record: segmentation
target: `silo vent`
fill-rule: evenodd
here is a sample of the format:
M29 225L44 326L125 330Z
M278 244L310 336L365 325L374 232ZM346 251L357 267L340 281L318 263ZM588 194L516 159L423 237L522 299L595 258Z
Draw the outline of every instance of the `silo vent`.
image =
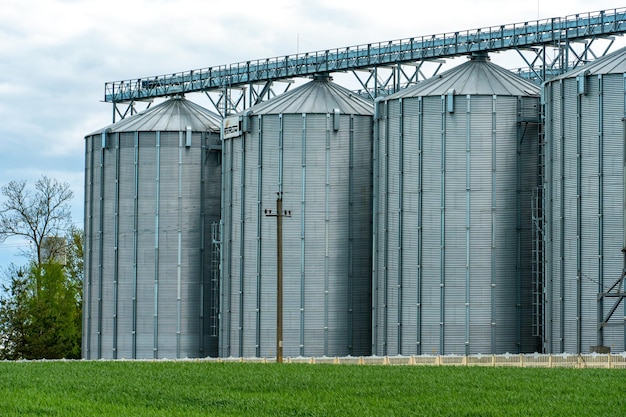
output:
M449 113L453 113L454 111L454 98L455 90L450 88L447 92L446 97L446 102L447 112Z
M333 111L333 129L334 131L338 131L340 127L340 122L341 112L339 108L334 108Z
M187 148L191 147L192 141L192 130L191 126L187 126L186 129L186 138L185 145Z
M470 55L469 59L472 61L479 61L483 62L490 61L490 59L487 52L485 51L480 51L478 52L474 52Z
M318 73L313 75L313 80L318 81L332 81L332 78L329 73Z

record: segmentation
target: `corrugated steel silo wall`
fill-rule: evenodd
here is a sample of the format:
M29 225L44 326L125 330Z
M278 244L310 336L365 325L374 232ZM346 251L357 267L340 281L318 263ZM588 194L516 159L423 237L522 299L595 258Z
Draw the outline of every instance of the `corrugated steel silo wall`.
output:
M89 358L166 358L207 356L217 354L217 339L209 337L207 312L210 308L208 285L210 262L210 223L219 221L220 179L219 155L207 152L206 141L218 142L218 134L192 133L192 145L186 148L182 132L123 132L106 135L107 146L102 150L101 136L89 136L86 141L86 210L85 223L86 249L83 357Z
M455 96L453 113L446 112L445 97L424 96L390 100L379 104L374 149L374 230L375 242L374 265L374 354L384 355L407 354L457 354L534 352L538 349L537 340L531 337L531 194L537 183L538 97Z
M265 216L265 210L276 210L277 192L282 189L283 209L290 211L290 217L283 217L283 355L288 356L323 356L368 355L371 350L371 116L340 115L340 129L334 132L332 116L323 114L252 115L250 133L224 141L224 242L221 356L268 357L276 355L276 217Z
M585 76L585 94L579 94L576 76L545 84L546 116L546 207L547 216L546 245L548 250L546 256L546 350L551 353L590 353L592 346L605 345L613 351L624 351L624 329L623 325L604 327L604 340L599 339L598 326L600 318L608 313L615 299L609 298L599 308L598 293L605 290L621 276L623 267L624 193L623 167L624 161L624 131L623 120L625 107L623 74ZM620 324L625 309L619 308L611 322Z

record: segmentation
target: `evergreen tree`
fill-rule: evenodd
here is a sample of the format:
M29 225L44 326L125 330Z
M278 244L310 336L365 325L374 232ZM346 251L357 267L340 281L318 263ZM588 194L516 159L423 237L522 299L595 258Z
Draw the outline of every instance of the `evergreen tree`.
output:
M35 185L35 193L27 189L25 182L11 182L0 190L6 199L0 206L0 241L10 236L22 236L29 240L32 250L26 253L30 261L28 267L19 268L12 265L8 270L8 285L3 286L4 294L0 295L0 359L35 359L80 358L81 352L83 249L84 240L82 230L72 228L69 204L72 194L67 183L61 184L44 176Z
M3 294L0 298L0 359L6 359L11 360L20 359L21 357L19 352L23 350L25 328L28 324L27 301L27 286L28 279L24 277L24 271L11 265L8 272L10 282L8 286L3 285Z
M77 290L72 282L68 280L63 266L57 263L49 263L40 267L32 266L26 287L25 306L26 319L23 331L23 344L20 356L26 359L46 358L50 359L67 358L80 358L81 349L80 345L81 337L81 310Z

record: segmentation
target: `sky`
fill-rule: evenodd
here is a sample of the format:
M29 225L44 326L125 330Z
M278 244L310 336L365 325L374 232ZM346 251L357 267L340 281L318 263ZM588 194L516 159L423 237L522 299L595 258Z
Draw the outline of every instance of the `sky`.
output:
M540 0L536 1L484 0L452 0L432 1L398 0L391 2L352 0L241 0L234 2L210 0L3 0L0 15L0 187L13 180L25 180L32 186L42 174L69 183L75 195L72 204L73 222L82 228L84 197L84 137L112 122L112 104L103 102L105 82L152 76L270 57L449 32L625 7L617 1ZM26 260L16 254L25 245L17 239L11 238L0 244L0 272L11 263L24 264Z

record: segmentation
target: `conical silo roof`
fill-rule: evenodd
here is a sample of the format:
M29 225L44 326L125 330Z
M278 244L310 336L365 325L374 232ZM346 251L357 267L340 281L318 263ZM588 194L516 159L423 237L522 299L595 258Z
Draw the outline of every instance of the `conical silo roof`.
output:
M98 134L107 129L111 132L158 131L184 131L189 127L196 132L212 130L213 131L219 131L221 122L219 116L200 106L192 102L181 97L175 97L161 103L153 107L147 109L137 114L110 125L91 134Z
M314 114L325 114L334 112L337 108L342 114L373 115L373 102L364 98L353 92L332 82L328 76L320 76L307 83L279 96L250 108L250 114L297 114L301 113Z
M489 95L512 96L537 96L539 92L539 87L532 83L495 64L491 63L486 54L476 54L471 56L469 61L411 87L388 96L387 99L423 96L441 96L453 90L455 95Z
M572 78L584 73L587 75L626 74L626 46L613 52L605 56L566 73L550 80L550 81L567 78Z

